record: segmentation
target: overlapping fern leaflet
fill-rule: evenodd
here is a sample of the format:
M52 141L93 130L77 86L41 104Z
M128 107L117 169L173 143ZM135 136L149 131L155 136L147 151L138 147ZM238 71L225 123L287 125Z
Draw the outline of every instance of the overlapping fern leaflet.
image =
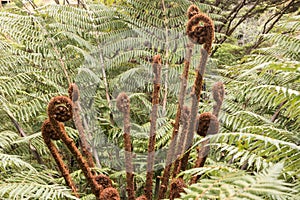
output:
M206 168L206 172L208 172L210 178L203 178L199 183L192 185L186 190L187 194L182 194L182 199L224 199L228 200L233 199L264 199L268 198L275 199L287 199L291 197L294 191L291 187L292 185L287 183L280 179L280 176L283 165L281 162L276 165L269 167L258 173L253 176L249 175L245 172L232 168Z
M73 81L79 67L84 59L84 51L88 52L93 50L93 36L89 31L93 24L86 10L63 6L49 6L36 10L36 14L28 15L16 12L7 12L1 9L0 16L0 56L0 67L1 71L0 80L0 98L1 102L0 113L1 117L0 128L1 133L0 152L1 186L0 197L6 199L61 199L65 198L76 199L68 188L62 183L58 183L56 179L49 180L49 175L57 176L53 171L42 172L41 164L50 169L54 167L52 162L48 158L49 153L41 139L40 129L41 123L45 118L45 109L48 102L53 96L66 93L65 89L69 82ZM33 148L44 163L37 163L32 154ZM44 183L38 182L38 175L44 176ZM26 175L18 176L22 170ZM74 134L74 129L67 131ZM14 173L13 179L9 178ZM29 135L24 138L24 134ZM34 176L34 180L29 178Z
M47 174L42 172L38 173L39 172L30 172L24 171L26 172L16 173L14 174L13 178L8 178L5 180L11 184L8 184L2 180L0 182L1 189L0 190L0 196L7 199L65 199L63 198L72 199L79 199L72 195L70 191L66 186L62 186L55 183L53 179L49 178Z

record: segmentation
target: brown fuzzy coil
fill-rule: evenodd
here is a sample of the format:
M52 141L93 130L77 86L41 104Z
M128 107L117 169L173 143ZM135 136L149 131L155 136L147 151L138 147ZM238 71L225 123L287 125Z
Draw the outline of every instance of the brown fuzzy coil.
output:
M112 182L111 180L108 176L101 174L96 176L95 175L95 179L97 183L103 187L103 189L105 189L111 187L112 187Z
M105 189L100 193L100 200L120 200L120 197L118 191L114 188L110 187Z
M217 118L213 114L209 112L204 112L206 113L202 113L198 118L198 123L197 134L204 137L207 135L213 134L217 134L219 130L219 122Z
M72 111L73 104L71 100L68 97L64 96L57 96L53 98L52 98L49 103L48 106L48 116L51 118L56 120L60 122L64 122L69 120L71 119L73 114Z
M65 180L67 185L71 188L75 196L79 198L79 193L78 195L76 187L70 175L69 169L68 166L65 165L62 158L59 153L58 149L56 147L52 142L51 139L56 140L56 139L60 139L59 135L54 129L50 123L50 119L46 119L43 124L42 127L42 135L43 139L54 159L57 164L60 171ZM63 128L63 124L59 122L58 129Z
M192 5L188 8L187 13L188 19L192 18L192 17L200 12L200 10L196 5Z
M191 41L192 42L196 44L205 44L204 48L209 54L211 51L211 49L214 38L214 25L212 20L206 15L202 13L199 13L190 18L187 24L186 32L188 36ZM199 23L202 22L202 24Z
M59 134L54 130L51 124L49 119L46 119L43 124L41 129L44 136L45 137L47 137L53 140L59 140L60 138Z
M124 113L125 112L130 108L130 100L126 93L125 92L121 92L118 96L116 100L117 102L117 107L119 110L119 111Z
M186 188L186 185L183 180L184 179L178 178L177 179L173 179L171 183L171 185L170 198L168 199L172 200L176 198L179 198L180 197L180 193L185 193L184 188Z
M80 97L78 86L74 83L70 84L70 85L68 89L69 98L74 102L79 100L79 95Z

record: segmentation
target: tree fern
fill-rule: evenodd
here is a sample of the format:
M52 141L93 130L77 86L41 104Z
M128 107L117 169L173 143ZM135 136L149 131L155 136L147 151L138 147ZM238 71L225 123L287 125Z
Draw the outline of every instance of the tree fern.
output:
M25 15L20 10L0 11L0 90L1 110L0 135L1 169L9 170L9 173L2 173L0 196L6 199L51 199L74 198L66 187L62 178L54 179L59 176L41 137L40 130L41 123L46 117L46 104L52 96L66 94L66 88L70 82L76 82L80 88L82 110L81 114L87 132L92 138L89 142L94 146L103 167L110 167L107 171L116 182L121 191L126 189L123 185L125 175L124 166L121 121L115 107L115 98L120 91L128 92L132 105L132 130L135 159L137 190L141 193L145 179L144 171L147 161L143 155L146 151L148 133L150 128L149 115L151 108L152 75L151 58L156 53L162 54L163 66L162 90L160 95L164 97L158 110L157 137L156 147L157 151L155 167L158 176L164 164L165 152L171 137L172 124L176 111L176 101L179 89L179 75L183 68L183 61L188 40L185 34L185 11L192 1L181 0L175 1L155 1L148 3L138 0L127 0L124 4L110 7L100 4L91 4L83 7L50 5L36 9L31 15ZM298 16L294 16L279 28L291 31L286 34L269 33L263 36L266 41L264 48L258 49L234 66L214 66L219 63L213 59L209 61L203 97L200 103L199 112L210 111L213 106L209 88L217 78L226 83L226 97L220 116L221 128L220 134L211 137L211 151L206 166L185 172L185 174L199 174L204 175L197 184L189 186L182 198L225 199L279 199L296 198L299 193L299 109L299 38L295 37L299 27ZM60 142L56 142L71 170L76 183L81 186L83 199L90 199L89 188L67 150ZM222 15L223 10L213 5L195 2L199 8L213 18L217 28L228 22ZM46 163L42 167L33 161L29 145L33 145ZM28 136L20 138L15 132L16 127L8 115L9 110ZM65 123L68 134L76 141L79 139L72 123ZM203 138L196 136L189 162L196 160L196 147ZM196 47L190 66L195 66L199 61L200 47ZM187 92L191 91L192 80L196 75L191 70ZM223 38L225 34L217 33L217 38ZM190 98L185 98L186 103L190 103ZM111 161L114 155L118 158Z

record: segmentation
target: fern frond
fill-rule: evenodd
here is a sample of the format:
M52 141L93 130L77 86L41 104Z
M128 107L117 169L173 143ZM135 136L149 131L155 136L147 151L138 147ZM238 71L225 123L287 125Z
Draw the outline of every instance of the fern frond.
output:
M0 161L1 159L0 165L0 169L3 171L5 171L9 169L9 168L18 169L22 169L26 168L32 170L32 171L36 171L36 169L27 162L23 160L22 160L20 156L6 154L0 153Z
M298 144L300 143L300 139L292 132L288 131L284 129L277 128L271 125L263 124L265 125L255 126L257 125L253 126L245 127L239 130L242 132L250 132L254 134L266 135L267 136L281 140Z
M300 50L300 40L294 37L292 37L282 34L265 34L264 37L269 40L270 40L279 45L281 49L286 49L291 51L295 53L298 53Z
M12 131L8 131L8 130L6 131L1 131L0 134L0 153L3 150L9 149L11 144L12 144L12 142L18 138L18 134Z
M21 183L0 184L0 197L4 198L13 199L60 199L64 198L73 199L79 199L74 196L71 193L70 189L66 188L65 186L55 185L50 185L46 184L44 185L33 182L19 182Z
M288 161L284 167L284 171L292 170L293 172L290 171L290 175L294 175L298 173L299 170L295 167L299 162L299 153L300 147L293 142L288 142L278 139L272 135L267 136L262 133L257 134L245 133L237 133L219 133L218 135L212 136L212 141L211 145L215 152L216 151L224 152L229 161L231 158L231 161L238 160L240 166L244 165L246 161L249 167L254 166L258 170L263 169L263 167L267 166L271 163L277 163L283 161Z
M285 182L279 178L280 173L284 164L280 163L270 167L259 173L252 176L241 171L234 172L230 172L222 171L219 176L213 176L209 179L201 179L200 183L194 184L185 189L186 193L181 195L181 199L227 199L225 200L234 199L264 199L272 194L272 199L287 199L292 196L295 191L291 188L291 184Z

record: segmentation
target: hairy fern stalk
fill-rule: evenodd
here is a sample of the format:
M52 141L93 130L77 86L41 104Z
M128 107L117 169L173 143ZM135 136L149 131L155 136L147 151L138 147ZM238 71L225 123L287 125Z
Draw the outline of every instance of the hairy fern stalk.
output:
M299 167L300 153L300 109L299 59L300 41L298 36L300 30L299 13L294 11L298 1L226 1L154 0L150 2L139 0L117 1L109 6L99 3L86 3L80 0L78 5L68 5L69 1L55 5L40 6L31 1L0 6L0 199L164 199L298 199L300 195ZM46 108L52 97L67 96L67 86L75 82L80 92L80 99L75 99L74 121L58 122L54 132L48 118ZM252 28L247 26L259 12L272 11L271 21L262 25L262 34L253 36L258 41L236 49L243 59L236 58L235 62L226 62L235 50L226 49L226 41L233 45L236 41L234 37L241 32L247 36ZM153 55L161 55L160 90L155 93L159 98L153 106ZM120 113L116 107L117 95L125 91L130 101L130 112ZM211 42L201 45L210 29L204 16L213 19L215 31L215 42L211 47ZM149 135L155 135L155 144L149 147L157 152L151 163L147 160ZM205 72L196 72L203 55L203 47L210 56L205 62ZM208 118L211 123L219 123L219 129L213 129L206 123ZM219 92L220 85L213 87L216 82L224 83L225 92ZM263 48L253 48L249 55L243 54L258 44ZM193 18L192 26L186 27L189 18ZM220 99L215 95L224 93L225 97ZM147 176L146 168L147 164L150 170ZM207 133L200 128L207 127ZM192 17L200 13L197 19Z

